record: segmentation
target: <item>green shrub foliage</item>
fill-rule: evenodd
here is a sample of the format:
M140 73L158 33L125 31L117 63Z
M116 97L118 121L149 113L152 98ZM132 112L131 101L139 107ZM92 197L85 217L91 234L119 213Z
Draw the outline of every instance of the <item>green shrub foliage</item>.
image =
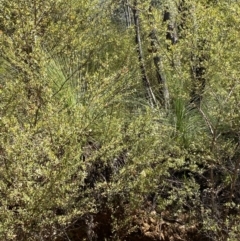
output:
M72 239L70 229L77 223L83 221L87 239L96 238L97 214L108 213L109 233L101 240L124 240L124 234L136 231L134 220L135 214L150 215L153 211L160 222L164 213L168 213L170 219L186 216L185 227L197 226L200 234L212 240L225 241L239 240L239 219L240 183L239 179L240 159L239 139L240 133L239 90L240 8L237 1L159 1L116 1L0 0L0 240L12 241Z

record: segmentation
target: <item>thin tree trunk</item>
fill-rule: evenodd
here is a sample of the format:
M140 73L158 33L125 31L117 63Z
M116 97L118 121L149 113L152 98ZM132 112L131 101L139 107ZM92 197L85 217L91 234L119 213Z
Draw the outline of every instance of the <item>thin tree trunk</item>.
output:
M204 75L206 70L203 63L203 57L201 56L193 56L192 75L193 84L192 88L191 95L190 103L193 104L194 109L195 107L200 108L203 96L205 90L206 80Z
M191 11L193 15L192 18L193 18L194 26L194 35L195 39L193 40L195 44L195 51L192 52L191 67L193 85L192 86L191 96L190 102L193 106L193 108L200 108L203 96L205 89L206 82L205 75L206 69L204 65L204 62L206 58L205 54L203 53L204 51L205 42L207 42L203 39L198 40L198 28L195 15L195 10L194 6L193 6Z
M166 35L166 39L170 41L170 45L167 46L168 49L172 56L172 67L176 69L179 69L181 64L179 59L175 59L175 57L170 47L178 42L179 38L178 34L179 30L178 25L176 22L176 15L178 12L179 8L180 7L175 4L171 3L168 8L164 11L163 22L167 22L167 28Z
M132 22L131 9L129 4L129 0L125 0L123 1L124 11L126 21L126 25L128 29L132 24Z
M176 24L171 15L172 15L170 11L172 10L167 9L166 11L165 9L163 20L164 22L168 21L166 37L167 40L170 40L172 45L176 44L178 40L178 37L177 28Z
M153 26L153 22L151 20L150 22L152 30L150 34L149 34L151 46L151 51L153 55L153 61L155 66L156 72L157 81L159 86L159 92L158 90L159 96L157 97L159 97L161 105L165 107L166 110L168 110L170 106L170 101L169 92L167 84L167 82L163 69L161 58L159 54L158 53L158 41L156 33L156 31ZM151 7L150 5L149 12L150 17L152 13L152 11Z
M157 103L156 99L151 87L150 82L147 75L144 58L141 41L140 32L139 13L137 7L137 0L135 0L134 3L132 10L133 11L133 15L135 30L135 39L137 46L137 51L140 67L142 77L142 81L144 86L146 90L146 97L149 101L152 107L153 106L157 104Z
M205 44L205 40L197 39L198 32L196 20L195 15L194 17L195 12L194 5L190 8L185 1L186 0L181 0L177 6L172 6L167 9L164 13L164 21L168 21L168 26L167 30L166 39L171 41L171 44L176 44L181 38L181 30L184 29L185 23L188 17L193 18L194 26L193 41L195 45L191 55L191 70L192 88L190 94L190 103L193 108L200 108L203 96L205 89L206 82L205 75L206 69L204 65L204 62L206 58L205 54L203 53ZM175 22L174 12L180 14L181 21L178 23ZM179 62L173 59L173 66L177 67L181 66Z

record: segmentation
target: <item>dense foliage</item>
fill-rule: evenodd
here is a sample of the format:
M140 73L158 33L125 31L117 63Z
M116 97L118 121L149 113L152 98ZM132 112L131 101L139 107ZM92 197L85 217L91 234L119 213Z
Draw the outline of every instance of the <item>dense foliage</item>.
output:
M176 1L125 0L121 1L45 0L0 0L0 7L0 239L8 241L45 240L74 240L74 227L78 226L81 231L77 240L131 240L131 235L140 231L139 220L144 220L152 215L158 223L165 222L179 223L203 240L234 241L240 239L239 213L240 193L239 171L240 167L240 82L239 78L240 20L240 7L237 1L180 0ZM168 240L160 231L159 240Z

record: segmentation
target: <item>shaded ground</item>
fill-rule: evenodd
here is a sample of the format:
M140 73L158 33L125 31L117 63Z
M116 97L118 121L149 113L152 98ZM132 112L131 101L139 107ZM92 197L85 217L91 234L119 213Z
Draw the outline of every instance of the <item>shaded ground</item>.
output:
M75 222L73 226L66 231L64 237L58 239L57 241L78 241L82 240L97 241L116 240L135 241L155 241L159 240L164 241L208 241L212 240L201 232L200 231L201 228L196 225L188 225L187 218L183 217L180 219L175 220L166 218L167 214L163 214L161 221L155 211L147 215L140 211L140 212L133 215L132 226L126 231L124 227L114 232L112 229L113 218L110 211L105 211L94 216L90 215L86 217Z

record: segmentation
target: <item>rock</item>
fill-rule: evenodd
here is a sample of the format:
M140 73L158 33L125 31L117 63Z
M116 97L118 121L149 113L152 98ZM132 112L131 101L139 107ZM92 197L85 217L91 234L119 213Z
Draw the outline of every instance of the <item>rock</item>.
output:
M157 223L157 222L154 218L150 217L149 220L152 224L156 225Z
M144 233L150 229L150 225L147 223L143 223L142 230Z
M150 215L155 216L156 216L156 211L151 211Z
M150 232L146 232L145 235L145 236L154 240L155 238L155 237L154 233Z

